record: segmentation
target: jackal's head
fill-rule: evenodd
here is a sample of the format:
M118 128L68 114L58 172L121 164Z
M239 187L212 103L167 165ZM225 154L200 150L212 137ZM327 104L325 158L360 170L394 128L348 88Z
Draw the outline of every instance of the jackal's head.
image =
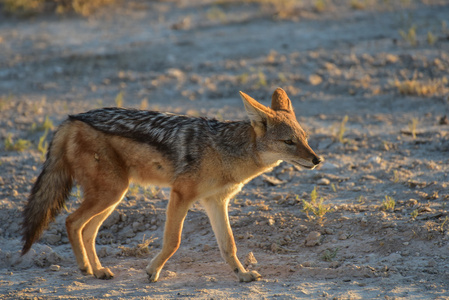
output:
M286 93L283 89L277 88L272 96L271 108L264 106L243 92L240 92L242 98L248 115L256 135L256 143L259 154L263 162L267 164L271 164L277 161L282 160L297 166L313 169L321 162L321 158L318 157L308 144L307 135L299 124L295 116L291 102Z

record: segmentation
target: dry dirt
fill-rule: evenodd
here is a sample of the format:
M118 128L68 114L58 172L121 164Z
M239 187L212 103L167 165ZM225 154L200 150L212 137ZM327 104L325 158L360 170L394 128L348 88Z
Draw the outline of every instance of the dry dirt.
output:
M448 214L449 130L448 120L449 20L449 1L297 1L280 1L284 7L250 1L130 1L87 18L71 16L41 16L24 20L0 16L0 299L71 299L236 298L427 299L449 299L449 218ZM78 206L82 196L75 187L65 209L27 256L21 257L21 212L42 163L39 141L45 131L43 124L46 117L56 126L70 114L104 106L122 105L225 119L246 118L238 91L244 91L267 105L273 90L280 85L289 93L300 122L310 133L310 144L326 161L315 171L297 170L285 162L271 172L250 182L230 204L230 217L242 261L252 251L257 261L248 267L264 275L259 282L240 283L221 257L207 218L199 204L194 206L186 219L181 248L168 262L158 283L149 283L144 269L160 247L169 190L134 186L100 231L97 242L102 262L116 274L114 280L104 281L82 276L77 269L64 227L65 217ZM330 210L320 219L303 210L303 200L311 202L316 187L317 195ZM21 152L13 149L21 143L29 147ZM149 248L139 248L139 244L150 239ZM317 11L317 2L325 3L322 13ZM366 5L358 10L351 7L355 2ZM384 207L387 199L394 201L394 207Z

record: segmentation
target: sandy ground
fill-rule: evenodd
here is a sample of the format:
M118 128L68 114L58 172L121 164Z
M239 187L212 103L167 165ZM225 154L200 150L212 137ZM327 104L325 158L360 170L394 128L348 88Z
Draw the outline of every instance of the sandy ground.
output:
M46 16L23 20L0 16L0 299L101 299L206 298L210 299L309 298L356 299L449 299L449 218L448 214L449 130L448 120L449 20L449 1L324 1L324 12L318 12L314 1L283 2L284 9L277 9L267 4L206 1L132 1L87 18ZM264 275L262 280L246 284L238 282L232 271L222 260L207 218L200 205L193 206L186 220L181 248L168 262L158 283L149 284L144 267L160 248L168 191L150 187L133 186L126 197L100 230L96 246L104 264L117 275L109 282L83 276L77 269L64 227L65 217L78 206L82 196L75 187L66 208L25 257L19 257L21 212L42 163L39 141L52 122L54 128L70 114L104 106L115 106L123 98L123 106L160 110L221 119L240 119L246 117L237 91L242 90L267 105L274 88L282 86L289 94L300 122L310 134L309 143L326 161L315 171L298 170L284 163L271 172L250 182L230 205L230 217L242 261L252 252L258 263L248 261L249 267ZM314 188L329 210L321 220L304 211L303 200L311 202ZM364 3L365 7L356 10L350 6L356 2ZM21 143L29 147L23 151L13 150ZM140 249L139 244L149 240L149 248ZM394 207L384 206L388 199L395 203Z

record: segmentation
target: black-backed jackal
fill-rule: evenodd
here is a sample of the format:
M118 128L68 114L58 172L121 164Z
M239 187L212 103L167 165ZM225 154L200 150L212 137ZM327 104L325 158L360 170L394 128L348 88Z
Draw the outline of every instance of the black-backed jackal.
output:
M95 240L99 227L120 202L126 193L130 182L172 187L166 213L166 220L162 250L152 260L146 269L150 281L157 281L164 264L173 255L180 245L183 222L189 209L194 202L199 200L205 208L217 240L222 256L241 281L255 281L261 276L255 271L246 271L237 257L235 244L228 217L228 201L251 179L284 161L312 170L321 160L308 145L307 136L297 121L290 100L284 90L279 88L273 93L271 108L265 106L240 91L250 121L221 122L211 119L197 118L158 112L116 108L99 109L71 116L58 128L50 145L42 171L33 187L24 211L23 234L24 243L22 254L26 254L48 225L62 209L75 181L82 187L84 198L79 208L66 218L67 233L80 270L85 274L92 274L101 279L109 279L114 276L110 269L102 266L95 251Z

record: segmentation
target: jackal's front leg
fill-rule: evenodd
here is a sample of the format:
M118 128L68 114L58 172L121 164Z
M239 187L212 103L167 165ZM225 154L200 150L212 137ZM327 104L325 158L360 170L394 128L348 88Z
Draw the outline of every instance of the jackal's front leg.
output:
M181 236L184 220L191 205L192 200L188 197L179 192L172 190L170 195L170 199L167 208L163 244L162 249L155 258L154 257L146 269L150 282L156 282L164 265L169 258L176 252L180 245L181 241Z
M237 250L234 239L228 216L228 199L213 198L209 198L202 201L209 218L218 243L220 250L222 256L238 277L241 282L248 282L258 280L261 276L257 271L247 271L243 266L237 257Z

